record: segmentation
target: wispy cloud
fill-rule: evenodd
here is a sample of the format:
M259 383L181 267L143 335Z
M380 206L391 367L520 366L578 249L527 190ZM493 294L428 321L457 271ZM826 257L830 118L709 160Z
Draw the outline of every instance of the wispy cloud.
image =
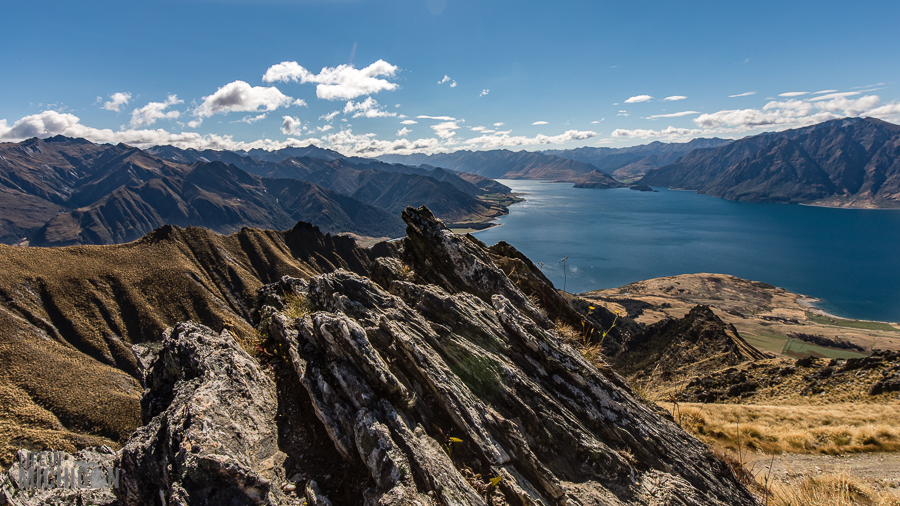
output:
M493 124L494 127L499 127L504 126L505 123L503 122L498 122Z
M427 119L443 121L455 121L456 118L451 117L447 116L436 116L420 115L416 117L418 118L416 119Z
M398 137L402 137L407 136L410 132L411 134L412 130L408 128L404 127L399 130L398 130L396 134Z
M446 75L436 84L443 84L449 82L450 82L450 87L452 88L457 86L457 85L456 81L452 79L447 75Z
M110 100L104 103L102 108L111 111L120 112L121 107L128 104L132 97L131 93L127 92L118 92L110 95Z
M409 119L399 122L404 125L409 125L416 124L419 122Z
M264 119L267 117L268 113L264 113L254 116L248 115L241 119L235 122L240 122L244 123L251 124L255 123Z
M546 121L536 121L531 124L533 125L545 125L549 123Z
M696 114L701 114L696 111L682 111L682 112L654 115L648 116L647 119L655 120L661 118L670 118L679 117Z
M619 110L617 114L617 116L622 116L626 117L629 116L628 112L625 110Z
M686 99L689 98L685 96L675 95L675 96L664 97L663 101L677 101Z
M352 65L342 65L335 67L324 67L318 75L312 73L294 61L284 62L271 66L262 77L265 83L293 81L303 83L317 83L316 93L318 98L329 100L349 100L360 96L374 94L384 90L391 91L396 89L400 86L377 76L394 77L399 68L383 60L379 60L363 69L357 69Z
M753 95L757 93L756 91L749 91L751 92L746 92L738 94L727 96L730 98L742 97L749 96Z
M490 135L484 135L464 141L466 145L480 147L484 149L493 149L503 147L508 147L532 145L561 144L568 142L588 139L596 136L598 133L591 131L583 131L569 130L562 134L554 136L538 135L534 137L516 136L510 136L508 132L500 132Z
M792 97L801 96L809 94L809 92L787 92L777 95L780 97Z
M812 93L815 94L821 94L834 93L838 91L839 90L835 90L831 89L833 90L823 90Z
M630 104L637 103L646 102L652 99L653 97L649 95L636 95L638 96L633 96L625 100L624 103Z
M843 92L841 93L831 93L822 95L809 99L810 102L820 101L827 100L831 100L837 98L860 95L862 92Z
M485 96L489 94L490 90L488 89L483 89L481 93L480 92L479 97Z

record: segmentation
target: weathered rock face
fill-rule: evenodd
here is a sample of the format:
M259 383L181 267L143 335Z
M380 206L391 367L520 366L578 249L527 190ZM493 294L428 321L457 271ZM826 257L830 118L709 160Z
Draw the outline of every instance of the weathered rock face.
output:
M289 503L273 480L283 479L284 454L278 450L275 417L277 406L274 382L261 371L259 363L242 350L227 331L217 334L205 327L190 323L180 323L165 335L159 355L149 360L144 376L146 390L141 400L147 424L135 432L121 451L122 486L116 491L125 505L161 504L166 505L278 504Z
M341 270L302 282L285 279L262 299L276 305L261 308L260 328L278 343L338 453L349 462L363 462L367 475L352 478L367 484L359 503L383 504L755 504L754 498L704 446L619 387L560 339L530 301L497 268L483 250L449 232L425 210L406 209L410 237L403 243L402 266L394 259L381 260L381 286L367 278ZM278 292L304 296L313 313L293 319L279 310ZM387 284L388 272L407 273ZM502 478L494 487L488 480Z

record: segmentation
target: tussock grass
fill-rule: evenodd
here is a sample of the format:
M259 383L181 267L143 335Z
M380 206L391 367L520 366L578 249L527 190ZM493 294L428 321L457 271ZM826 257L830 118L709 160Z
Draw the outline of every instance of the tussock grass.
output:
M809 476L798 483L792 483L774 482L768 490L769 495L767 504L774 506L852 506L856 505L889 506L900 505L900 493L894 490L876 490L864 482L854 477L845 470L835 473L828 473L817 476Z
M898 406L853 403L818 406L771 406L680 403L679 407L681 424L685 429L705 442L734 451L739 449L769 453L826 453L831 454L851 452L900 451L900 427L896 423ZM662 403L663 407L672 410L671 406Z

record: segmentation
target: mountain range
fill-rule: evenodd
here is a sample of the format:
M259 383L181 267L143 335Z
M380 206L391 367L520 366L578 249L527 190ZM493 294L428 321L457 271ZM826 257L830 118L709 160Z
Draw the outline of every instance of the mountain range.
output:
M26 242L36 247L129 242L164 224L205 227L227 234L246 226L285 229L300 221L310 222L331 233L346 232L369 237L398 237L405 229L397 214L407 205L430 205L447 222L481 222L506 213L505 207L478 198L483 195L509 192L509 188L476 175L463 176L452 171L400 166L369 160L358 166L317 147L304 150L288 149L286 154L313 154L327 158L287 157L275 162L229 152L202 152L166 147L145 151L125 145L99 145L83 140L59 136L46 139L33 138L19 143L0 144L0 241L9 244Z
M643 185L695 190L700 193L738 201L796 203L849 207L900 207L900 126L871 118L847 118L826 122L808 127L752 136L716 147L693 150L671 164L651 170L638 182Z
M544 179L569 182L576 182L589 173L597 171L597 167L587 163L544 153L523 151L514 152L503 149L487 151L470 151L464 150L451 153L427 155L418 154L408 155L384 155L377 158L386 162L409 164L424 164L443 167L454 170L476 174L493 179ZM598 177L606 177L608 187L619 187L625 185L604 174Z

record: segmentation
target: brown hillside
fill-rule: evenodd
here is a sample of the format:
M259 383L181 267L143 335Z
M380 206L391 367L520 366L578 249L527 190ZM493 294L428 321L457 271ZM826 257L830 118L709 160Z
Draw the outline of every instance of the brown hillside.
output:
M249 337L255 332L249 321L259 287L288 275L304 278L339 268L365 274L378 251L389 252L390 245L382 245L370 250L357 247L352 239L321 234L314 226L300 222L292 230L281 232L245 228L227 237L201 228L161 227L136 242L111 246L83 246L60 248L23 248L0 245L0 463L7 466L16 448L52 448L72 450L74 446L122 441L141 423L137 366L130 344L159 340L163 330L179 321L195 321L219 331L226 328L239 337Z

